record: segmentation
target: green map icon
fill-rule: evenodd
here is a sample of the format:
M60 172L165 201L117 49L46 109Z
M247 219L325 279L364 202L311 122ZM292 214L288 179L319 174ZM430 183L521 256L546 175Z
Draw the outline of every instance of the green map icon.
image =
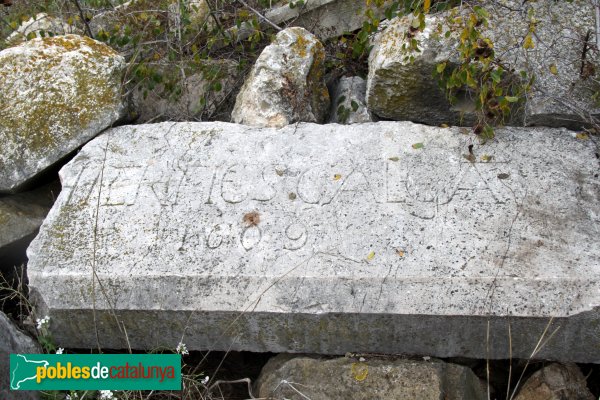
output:
M41 366L46 368L49 364L49 362L45 360L33 360L28 358L27 355L17 354L11 354L10 357L11 370L10 375L10 385L12 390L19 390L24 382L36 379L37 368Z

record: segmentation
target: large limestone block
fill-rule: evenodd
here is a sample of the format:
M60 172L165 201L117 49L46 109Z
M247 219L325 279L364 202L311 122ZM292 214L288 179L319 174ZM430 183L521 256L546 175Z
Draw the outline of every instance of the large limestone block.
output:
M0 114L0 192L14 191L41 172L80 146L119 119L124 109L121 98L121 72L125 65L124 60L106 45L88 38L75 35L67 35L33 40L0 52L0 102L3 108Z
M475 374L467 367L435 361L428 362L420 361L398 360L351 358L319 359L304 357L291 358L287 355L280 355L273 358L265 365L257 382L257 397L278 400L290 400L321 399L339 400L352 399L358 400L366 399L436 400L440 399L457 400L467 399L472 400L482 400L486 398Z
M10 354L21 354L42 353L39 344L19 330L3 312L0 312L0 395L3 399L26 400L40 399L40 392L32 391L14 391L10 390L11 386L10 377Z
M266 47L257 60L238 95L232 114L232 121L246 125L280 127L299 121L312 122L323 122L329 109L329 94L324 81L324 60L325 54L323 46L314 35L302 28L295 27L286 29L278 33L273 43Z
M183 337L189 349L238 350L340 354L348 352L414 353L443 357L509 358L529 358L549 322L548 333L560 326L538 357L591 362L600 362L600 338L597 330L600 305L600 248L596 244L600 226L600 181L594 144L566 130L536 128L500 129L495 140L481 147L458 128L446 129L396 122L347 125L294 124L282 129L251 127L225 123L169 123L116 127L84 147L61 171L62 192L28 250L30 289L43 314L52 316L52 328L58 344L79 348L96 347L96 329L103 347L174 348Z
M527 96L524 109L515 108L512 119L506 122L511 125L522 125L562 126L578 129L600 113L594 95L599 89L596 71L599 60L595 51L588 50L582 60L584 49L594 47L594 38L595 22L593 5L588 1L582 0L554 2L526 2L505 0L501 2L483 2L490 15L488 28L481 26L482 34L493 42L496 57L501 59L504 66L535 77L533 89ZM467 93L460 94L458 103L451 106L436 81L432 76L438 63L449 60L449 69L457 62L457 49L460 31L446 37L447 13L426 16L426 29L422 32L415 32L414 38L419 42L419 51L402 50L411 21L410 17L396 18L376 37L369 61L369 74L367 88L367 100L370 110L382 117L398 120L410 120L434 125L444 123L468 125L475 121L474 104ZM524 39L532 29L532 48L525 48ZM466 7L458 13L467 14L471 9ZM443 31L438 32L439 23Z

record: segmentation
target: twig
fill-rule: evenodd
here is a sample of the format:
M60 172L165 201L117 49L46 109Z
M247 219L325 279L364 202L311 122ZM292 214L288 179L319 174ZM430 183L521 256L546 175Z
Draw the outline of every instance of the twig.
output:
M274 28L279 31L282 31L282 28L277 25L270 20L259 12L246 3L244 0L236 0L238 1L243 5L249 9L258 16Z
M90 38L95 39L90 27L86 19L82 9L80 5L79 0L73 0L73 1L77 8L80 15L80 17L84 24L88 35Z
M596 45L597 49L600 50L600 1L598 0L592 0L593 7L595 8L595 17L596 33L595 31Z

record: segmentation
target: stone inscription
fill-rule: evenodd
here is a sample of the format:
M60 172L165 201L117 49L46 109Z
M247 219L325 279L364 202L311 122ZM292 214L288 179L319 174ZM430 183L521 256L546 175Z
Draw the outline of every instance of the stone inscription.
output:
M490 204L501 204L511 201L508 191L497 185L493 190L486 179L494 179L499 166L493 163L479 164L476 168L468 161L455 157L441 167L432 166L429 171L420 169L420 159L409 155L401 158L356 161L339 159L333 162L304 166L269 163L237 162L214 166L195 161L149 159L144 163L112 161L105 166L101 187L99 177L82 179L85 169L81 170L70 190L80 198L69 198L69 202L95 203L100 189L99 214L104 217L101 221L112 221L98 232L104 246L110 247L112 237L133 221L118 217L129 210L143 207L145 218L135 223L156 248L159 244L170 251L185 252L191 249L211 251L239 247L248 252L265 242L279 250L296 251L308 246L313 249L326 238L345 254L358 259L364 258L365 241L376 242L385 237L402 252L412 233L405 226L412 220L434 220L447 212L453 199L469 196L476 192L484 193L484 201ZM243 214L256 211L260 216L260 223L250 224L243 221ZM418 176L412 173L419 168Z

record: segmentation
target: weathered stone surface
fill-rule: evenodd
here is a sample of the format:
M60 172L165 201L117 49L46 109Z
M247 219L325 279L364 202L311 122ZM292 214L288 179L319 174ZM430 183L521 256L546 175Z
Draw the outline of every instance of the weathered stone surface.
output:
M299 26L309 30L322 40L340 36L345 33L354 31L361 28L365 19L365 12L367 9L365 2L350 0L317 0L305 2L304 6L292 8L287 4L273 9L266 13L267 18L279 24L291 24L291 26ZM373 17L383 18L383 14L382 10L392 2L386 0L381 8L374 7L370 7L373 11Z
M265 48L257 60L238 95L232 114L232 121L246 125L280 127L299 121L312 122L323 122L329 109L330 100L328 91L324 81L324 59L325 55L323 46L314 35L302 28L296 27L286 29L278 33L274 42Z
M330 39L361 28L365 19L367 8L371 9L373 18L384 19L384 9L392 4L391 0L385 0L382 7L377 7L372 3L368 7L364 2L352 0L312 0L293 8L289 6L290 2L283 1L278 4L273 3L272 9L266 10L264 14L270 21L279 26L291 26L305 28L322 40ZM240 25L229 29L227 34L240 40L248 38L256 29L250 24L246 22ZM270 25L264 21L259 20L262 26L266 27Z
M11 391L10 372L10 367L9 358L11 353L23 354L40 353L41 349L35 341L20 331L5 314L0 311L0 397L4 399L25 400L40 399L40 392L28 391Z
M2 254L2 248L35 233L43 221L51 207L55 198L60 191L60 187L55 184L49 184L41 188L20 194L0 197L0 254Z
M164 82L168 81L173 84L170 90L165 90L165 86L161 84L152 89L140 85L133 93L133 111L139 117L137 122L155 122L167 120L178 121L200 121L215 113L227 96L233 91L239 76L236 62L228 60L220 61L206 61L202 66L192 65L186 65L184 69L179 65L172 65L158 66Z
M332 93L332 104L329 117L329 123L342 123L347 124L373 122L373 117L367 108L365 99L366 83L364 79L355 76L353 77L342 77L334 86Z
M0 192L13 192L43 170L52 165L119 119L123 111L120 88L124 60L106 45L88 38L75 35L68 35L31 40L21 45L3 50L0 54L0 102L3 108L0 118Z
M280 400L328 399L332 400L353 399L374 399L437 400L441 399L454 400L467 399L471 400L486 399L478 379L470 369L462 366L436 361L427 362L421 361L350 358L320 359L305 357L290 358L287 354L273 357L265 366L256 384L256 397Z
M533 90L528 94L524 111L516 109L512 120L507 122L512 125L524 125L563 126L578 129L600 112L592 96L598 89L595 70L588 68L591 76L582 76L582 54L588 30L595 31L594 12L591 3L583 0L577 0L572 2L539 2L503 1L502 5L488 1L484 3L490 13L489 28L481 27L484 37L490 38L494 44L495 53L506 65L535 77ZM422 32L416 32L414 38L419 41L419 52L402 49L411 20L407 17L395 19L375 40L369 61L369 75L367 87L367 100L370 110L382 117L399 120L410 120L434 125L445 123L468 125L474 122L474 104L467 94L455 106L450 106L443 92L432 77L438 63L449 59L448 69L457 61L455 50L459 41L459 31L446 38L445 33L447 28L446 13L426 16L426 29ZM531 22L535 25L532 48L524 49L523 42L530 30ZM595 52L589 52L586 63L597 66L598 60ZM441 33L437 31L439 23L443 26ZM412 55L414 62L407 61Z
M39 38L48 36L63 35L77 32L76 28L57 18L50 16L45 13L39 13L28 20L23 22L13 33L6 38L6 43L9 45L16 45L32 38Z
M582 373L576 364L559 364L555 363L549 365L534 373L525 383L514 400L560 400L564 399L575 400L596 400L587 387L586 377Z
M562 326L537 355L541 358L599 362L600 249L596 244L600 226L600 180L592 141L576 139L573 131L540 128L500 129L495 140L481 147L458 128L443 129L396 121L366 124L340 125L295 124L281 129L256 128L226 123L170 123L116 127L87 145L61 172L63 190L28 252L30 287L38 305L50 315L57 344L83 348L96 346L96 327L103 347L120 349L127 345L111 309L126 328L132 348L176 347L185 329L185 342L190 349L235 350L344 354L349 351L426 354L439 357L508 358L528 358L552 316L550 331ZM467 161L468 145L473 144L474 162ZM92 267L103 286L92 282ZM93 326L94 293L97 327Z
M39 189L15 195L0 197L0 283L8 284L14 289L18 289L21 280L27 278L22 276L21 266L26 263L26 249L37 233L39 228L42 223L60 190L60 185L56 183L45 186ZM9 293L0 290L0 298ZM6 311L8 306L7 302L3 302Z

